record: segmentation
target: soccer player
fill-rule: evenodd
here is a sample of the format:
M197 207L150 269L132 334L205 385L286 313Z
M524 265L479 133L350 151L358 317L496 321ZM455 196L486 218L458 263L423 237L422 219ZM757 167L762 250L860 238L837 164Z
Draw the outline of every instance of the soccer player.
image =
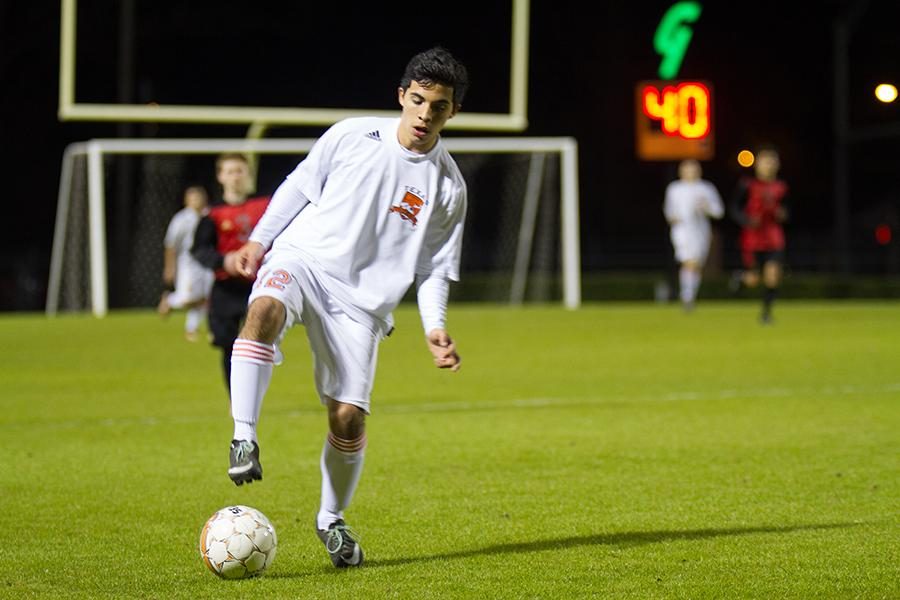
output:
M719 219L725 214L721 197L715 186L709 181L702 179L702 167L697 160L689 159L678 163L678 179L670 183L666 188L663 212L670 226L670 236L676 259L679 264L679 288L681 304L687 312L693 310L702 277L702 270L707 258L711 241L710 218Z
M162 295L157 308L160 315L167 316L174 309L185 309L186 313L184 329L186 339L193 342L197 340L199 327L206 313L206 307L214 276L212 270L208 269L194 259L190 252L192 246L197 225L208 208L208 194L203 186L190 186L185 190L183 199L184 207L175 214L170 221L164 239L164 258L163 281L167 288Z
M236 250L246 243L252 230L270 202L268 197L249 198L252 182L249 160L244 155L237 153L225 153L218 157L216 163L216 178L222 189L222 200L211 207L206 215L198 223L191 252L192 256L203 265L215 271L215 279L210 294L208 308L208 323L213 345L221 349L223 374L226 386L230 389L232 348L246 314L247 302L254 278L224 270L224 261L227 254Z
M783 224L788 218L787 198L788 185L778 177L780 166L779 152L773 146L765 146L758 151L755 164L755 176L740 179L731 199L730 210L732 217L741 227L740 245L744 270L737 273L735 284L754 288L763 282L764 290L760 320L764 325L772 322L772 306L782 279L785 243Z
M329 428L321 456L321 501L315 528L335 567L360 566L364 555L356 537L344 522L344 515L360 479L366 445L365 419L369 412L378 346L392 330L392 312L414 282L426 343L437 368L459 370L460 357L445 324L450 279L457 281L468 191L460 171L439 138L444 125L459 111L468 83L466 68L445 49L437 47L415 55L407 65L397 92L401 111L399 118L352 117L332 125L277 189L266 212L244 247L226 257L225 268L231 273L256 278L245 325L234 345L231 392L234 427L228 475L238 485L262 478L256 425L274 365L280 362L279 342L292 325L302 323L313 354L315 383L320 400L327 408Z

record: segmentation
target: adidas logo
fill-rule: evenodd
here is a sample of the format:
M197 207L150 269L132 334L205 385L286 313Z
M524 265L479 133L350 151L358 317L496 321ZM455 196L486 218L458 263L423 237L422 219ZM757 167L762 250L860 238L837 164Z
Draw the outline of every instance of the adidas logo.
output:
M375 141L381 142L380 131L376 130L366 134L366 137Z

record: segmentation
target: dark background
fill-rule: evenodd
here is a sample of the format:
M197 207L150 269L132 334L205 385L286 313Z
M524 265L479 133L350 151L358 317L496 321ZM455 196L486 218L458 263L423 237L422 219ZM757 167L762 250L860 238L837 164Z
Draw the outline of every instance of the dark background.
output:
M704 164L704 173L727 198L742 170L735 161L738 150L772 142L782 151L783 176L792 188L793 217L789 229L788 260L795 272L897 277L900 197L900 138L892 134L900 117L900 102L885 106L873 99L873 88L880 80L900 84L900 38L896 31L900 3L889 1L764 2L705 2L678 77L708 80L713 84L717 156ZM232 2L134 0L134 70L124 80L120 70L122 0L79 0L77 102L148 102L191 104L396 108L396 84L408 56L435 44L444 44L468 65L473 83L463 109L473 112L506 112L508 104L509 2L414 3L382 8L375 3ZM447 136L490 135L575 136L579 145L583 268L587 273L664 271L671 262L671 249L661 207L664 186L674 177L674 164L637 161L634 150L633 86L641 79L655 79L659 60L653 49L652 36L670 1L587 3L564 0L531 0L528 129L519 135L449 130ZM62 122L57 118L60 2L1 0L0 5L0 99L5 231L0 247L0 309L39 310L44 306L62 152L68 143L99 137L244 137L247 126ZM849 31L849 195L845 220L835 203L835 26L855 9L860 17ZM724 267L736 267L736 229L728 221L720 223ZM314 137L324 127L275 127L268 134L275 137ZM875 243L874 229L879 223L891 225L894 239L886 247Z

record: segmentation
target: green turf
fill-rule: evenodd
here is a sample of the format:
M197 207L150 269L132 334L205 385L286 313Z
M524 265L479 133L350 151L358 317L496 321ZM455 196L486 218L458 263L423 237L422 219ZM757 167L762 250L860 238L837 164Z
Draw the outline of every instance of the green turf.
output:
M149 311L115 313L104 319L10 315L0 318L2 410L0 414L0 597L105 598L899 598L900 589L900 303L804 303L784 301L777 306L775 326L759 326L754 303L706 303L687 316L674 306L600 303L571 313L552 306L520 309L462 304L451 306L450 325L465 361L457 375L432 368L413 307L397 311L398 332L382 344L365 471L347 521L362 535L368 561L365 569L335 572L311 529L319 492L318 459L325 431L324 413L313 396L309 356L302 328L292 331L264 408L260 431L265 480L237 489L225 476L231 425L215 350L181 339L181 315L163 322ZM253 505L271 517L280 539L271 571L257 580L225 582L207 572L196 551L200 526L215 509L234 503Z

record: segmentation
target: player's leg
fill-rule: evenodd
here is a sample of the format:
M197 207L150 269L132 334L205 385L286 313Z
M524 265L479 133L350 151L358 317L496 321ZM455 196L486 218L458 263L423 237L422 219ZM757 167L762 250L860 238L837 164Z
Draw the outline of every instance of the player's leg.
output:
M276 360L277 346L287 329L300 317L303 301L303 293L297 280L291 274L291 260L274 256L260 273L248 299L249 306L239 336L234 340L231 375L231 408L234 425L232 445L232 457L229 475L237 485L261 478L262 470L258 460L259 448L256 429L264 397L268 389ZM235 447L240 453L250 455L235 457Z
M262 478L262 468L259 462L259 449L256 428L264 396L271 380L275 356L275 341L284 326L286 310L283 304L277 299L265 296L256 298L250 304L245 322L233 346L231 374L231 410L234 423L234 431L231 447L229 477L238 485Z
M193 342L197 340L198 333L200 326L206 315L206 302L203 300L196 300L186 305L186 311L184 327L185 338L189 341Z
M344 512L350 504L362 473L366 447L365 418L368 412L380 336L367 327L354 321L341 312L334 312L333 307L318 309L316 316L304 315L304 321L315 359L315 374L317 389L328 410L329 431L324 442L320 463L322 475L321 501L316 520L317 534L325 545L334 566L338 567L359 566L363 559L363 552L354 533L346 528Z
M750 288L755 288L759 282L758 266L756 259L755 252L744 245L742 240L741 247L741 258L742 268L733 272L729 284L729 288L732 293L737 294L745 287Z
M774 252L768 254L767 258L763 265L762 280L764 286L763 305L761 316L762 323L770 323L772 319L772 307L777 295L780 286L782 275L782 271L781 262L779 254Z
M222 370L226 387L230 392L232 363L231 359L234 342L238 336L247 308L249 289L245 286L229 281L216 282L210 295L208 321L212 344L220 349Z
M157 307L157 312L163 317L167 317L171 313L172 309L171 305L169 302L169 297L171 293L169 290L164 290L161 295Z
M683 307L689 311L694 307L701 279L701 267L699 261L695 259L690 259L682 262L679 273L680 297Z
M210 282L207 271L189 265L179 270L176 279L176 291L168 297L168 301L172 308L183 308L186 312L185 316L184 329L185 338L189 341L196 341L200 325L206 315L206 302L209 292ZM177 301L172 300L177 297Z
M741 274L741 285L751 288L756 288L759 284L760 278L759 267L759 263L756 252L752 250L742 250L742 260L744 265L744 269Z
M361 476L365 455L366 440L365 429L365 412L358 407L328 398L329 431L320 460L322 479L320 508L316 520L317 534L325 545L334 566L338 567L359 566L363 560L363 552L356 535L347 527L343 515L351 501Z

